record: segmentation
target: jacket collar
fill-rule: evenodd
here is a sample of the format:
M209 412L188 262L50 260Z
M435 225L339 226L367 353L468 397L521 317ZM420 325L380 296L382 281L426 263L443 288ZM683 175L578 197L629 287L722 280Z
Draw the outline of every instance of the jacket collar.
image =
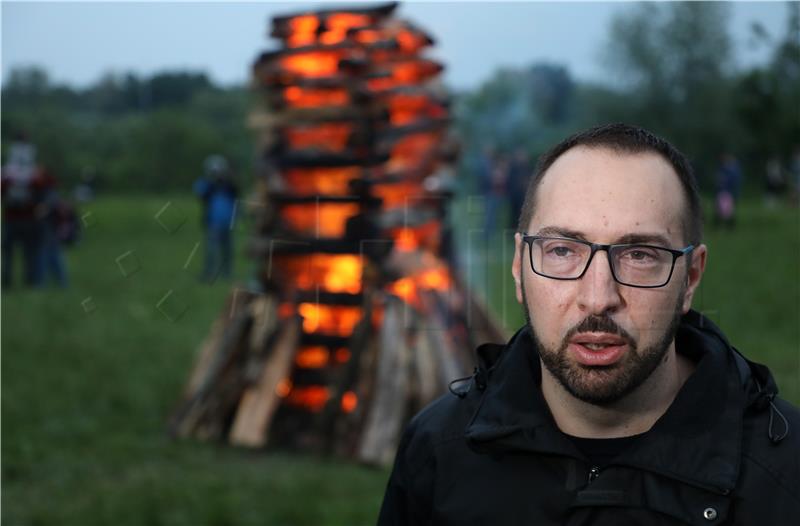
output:
M751 381L750 367L737 367L738 354L727 342L717 327L706 318L693 310L682 318L676 338L676 350L696 362L696 370L683 386L670 407L649 432L621 457L619 463L650 471L707 489L727 491L732 490L738 477L741 454L744 410L748 403ZM505 347L487 346L478 349L481 366L486 369L486 387L478 407L466 430L466 437L472 448L490 451L529 451L580 457L579 453L557 428L541 392L541 371L538 353L529 328L525 327L516 333Z

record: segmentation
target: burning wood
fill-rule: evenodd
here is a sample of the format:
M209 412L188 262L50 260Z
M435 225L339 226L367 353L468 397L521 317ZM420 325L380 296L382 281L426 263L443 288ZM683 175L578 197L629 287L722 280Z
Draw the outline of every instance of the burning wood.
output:
M253 66L254 87L264 93L260 109L249 118L263 148L265 172L257 190L261 205L249 252L261 265L261 290L235 293L201 349L183 401L170 426L175 435L228 440L234 444L257 448L268 444L332 452L375 464L390 461L405 420L445 390L450 381L471 371L475 344L505 338L460 282L447 258L445 213L456 149L447 134L450 106L434 81L443 66L419 55L434 40L414 25L391 18L396 4L308 12L274 18L271 34L283 41L282 49L262 54Z

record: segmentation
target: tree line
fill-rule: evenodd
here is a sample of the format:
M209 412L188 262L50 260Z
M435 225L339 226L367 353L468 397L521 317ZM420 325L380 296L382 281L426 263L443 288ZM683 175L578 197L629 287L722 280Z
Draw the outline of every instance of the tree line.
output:
M523 146L534 157L568 133L602 122L621 121L640 124L666 137L691 156L706 190L711 190L715 162L724 151L738 155L751 172L760 171L768 157L787 159L800 142L800 3L787 2L787 24L781 34L770 34L761 26L753 24L749 41L770 55L764 64L747 68L738 67L729 27L730 5L715 2L631 3L611 23L603 50L605 64L617 79L612 85L578 81L560 64L538 63L525 68L499 70L477 89L454 94L455 126L463 144L465 172L474 175L474 153L488 145L497 150L510 152ZM95 175L102 188L123 191L154 191L186 189L198 175L204 158L213 152L225 155L241 175L247 175L254 161L253 137L244 123L255 96L247 87L220 87L201 72L165 72L145 77L132 74L109 74L85 89L55 84L41 68L16 69L6 78L2 90L2 149L17 135L24 132L37 144L40 160L66 184L74 183L87 173Z
M238 170L246 170L251 161L251 137L245 126L246 113L250 103L249 91L242 87L224 88L214 85L203 72L166 72L143 78L132 74L105 76L89 88L81 89L51 83L45 71L37 68L26 68L11 72L2 90L2 141L4 148L18 135L24 134L37 145L39 160L65 184L74 183L86 175L92 175L101 187L108 190L157 191L188 188L200 172L203 160L212 153L224 154Z
M617 80L611 85L575 81L564 67L556 64L536 64L524 69L503 69L476 91L464 95L458 103L458 125L466 144L465 151L476 153L486 146L506 154L521 146L534 157L568 134L596 124L621 121L641 125L669 139L690 157L697 170L703 190L713 191L714 174L720 155L726 152L739 156L755 184L768 158L779 158L785 163L800 146L800 3L786 3L787 23L781 34L769 34L760 24L751 25L749 43L762 49L769 57L763 65L746 68L738 67L728 24L731 6L720 2L633 3L614 18L608 32L608 41L602 49L604 63ZM475 168L477 155L464 159L468 168Z

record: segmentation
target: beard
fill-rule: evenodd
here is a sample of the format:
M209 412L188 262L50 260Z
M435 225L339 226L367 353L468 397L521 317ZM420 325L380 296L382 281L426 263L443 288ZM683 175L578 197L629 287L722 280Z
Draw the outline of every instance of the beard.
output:
M541 340L531 320L524 284L522 284L522 292L525 317L543 364L569 394L580 400L598 406L609 406L624 398L644 383L664 360L668 350L676 335L682 314L682 305L686 289L685 284L682 288L668 324L658 339L652 344L640 350L637 341L608 315L592 315L587 317L568 331L557 348L548 348ZM570 340L574 335L583 332L605 332L616 335L625 340L628 350L620 361L608 366L587 366L570 360L567 350Z

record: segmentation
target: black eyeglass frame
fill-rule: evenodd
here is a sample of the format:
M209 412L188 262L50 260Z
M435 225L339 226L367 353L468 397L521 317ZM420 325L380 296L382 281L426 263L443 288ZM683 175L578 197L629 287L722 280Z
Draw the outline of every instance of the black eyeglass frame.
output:
M551 279L567 281L572 281L581 279L585 274L589 267L596 253L601 250L607 252L609 266L612 276L616 282L622 285L637 288L660 288L666 286L671 279L677 259L690 253L694 250L695 246L691 244L684 248L678 250L660 246L637 243L619 244L598 244L578 239L562 237L538 236L521 233L523 243L529 244L529 259L531 270L536 274ZM615 249L620 247L639 247L663 250L669 252L673 257L669 274L664 282L658 285L634 285L621 281L616 274L610 255L610 250ZM582 272L576 277L565 278L552 276L541 273L535 269L533 261L533 242L539 239L559 240L579 243L591 247L590 255Z

